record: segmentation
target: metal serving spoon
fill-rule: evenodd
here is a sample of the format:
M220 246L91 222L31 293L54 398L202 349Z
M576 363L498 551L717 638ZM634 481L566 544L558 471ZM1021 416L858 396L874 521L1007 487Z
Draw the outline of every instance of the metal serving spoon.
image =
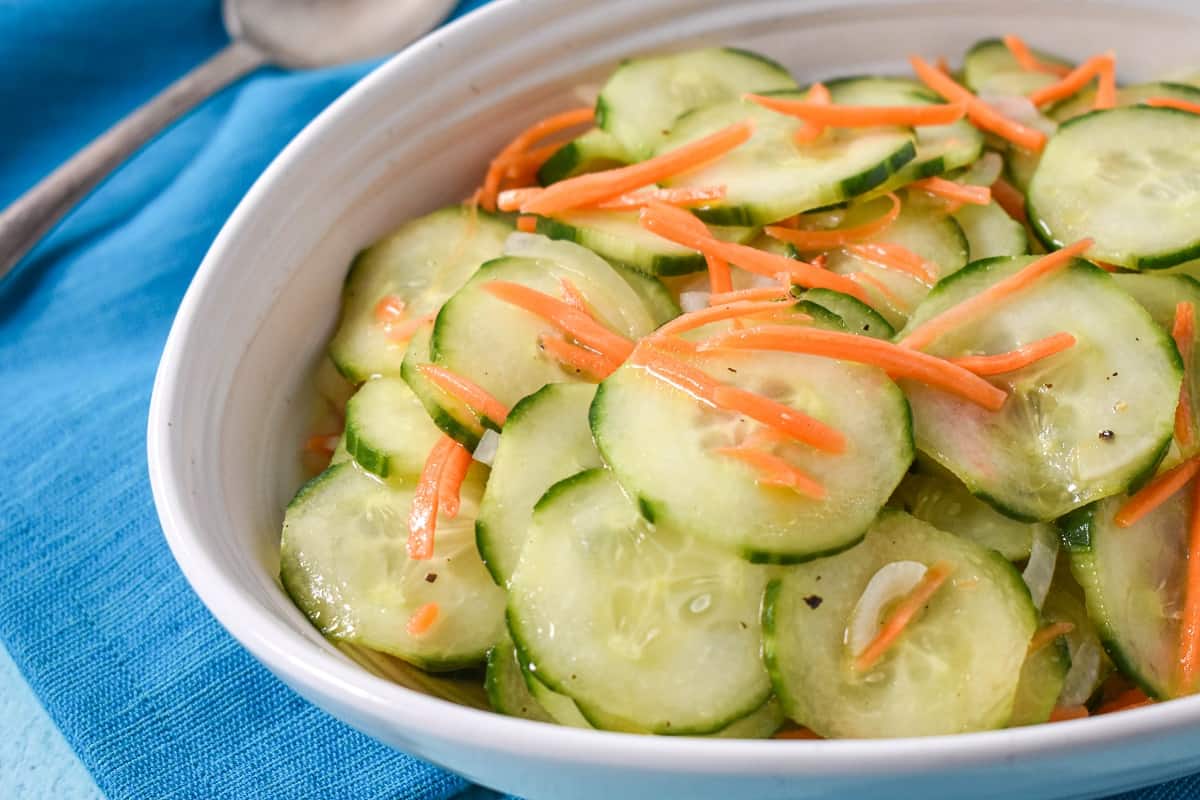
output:
M159 93L51 173L0 214L0 276L1 280L54 225L119 165L173 121L217 91L267 63L290 68L309 68L380 56L394 52L434 27L454 5L454 0L222 0L223 22L233 41L228 46Z

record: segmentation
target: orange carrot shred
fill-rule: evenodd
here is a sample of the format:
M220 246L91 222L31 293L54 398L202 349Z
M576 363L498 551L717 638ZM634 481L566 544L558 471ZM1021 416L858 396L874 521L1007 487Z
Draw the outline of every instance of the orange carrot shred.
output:
M1164 473L1157 476L1128 499L1115 514L1114 521L1118 527L1125 528L1132 526L1172 497L1200 472L1200 460L1194 458L1183 462Z
M442 469L439 481L438 491L439 509L448 518L452 519L456 517L460 509L460 494L462 484L466 477L472 461L472 454L460 443L455 442L455 447L451 448Z
M594 118L594 109L590 107L575 109L550 116L535 123L520 133L502 149L489 166L479 197L479 202L487 211L494 211L496 207L496 200L502 178L513 157L524 152L540 139L567 129L591 122Z
M622 210L642 208L651 202L656 202L679 207L699 206L722 200L726 194L726 186L713 186L711 187L696 187L662 188L627 193L606 201L596 204L594 208L606 210Z
M406 632L412 636L420 636L428 632L439 617L440 611L438 604L431 602L423 605L416 610L406 623Z
M887 195L892 204L889 210L879 217L867 223L849 228L826 230L804 230L779 226L766 226L763 231L773 238L790 243L802 250L816 250L836 247L878 235L892 225L898 217L901 210L901 201L894 192Z
M900 601L885 622L877 636L855 657L854 666L857 671L864 672L874 666L898 639L905 629L942 586L953 571L953 566L945 562L938 562L928 568L920 581L909 594Z
M887 302L897 309L906 312L911 311L911 304L907 302L892 290L886 283L874 276L864 271L851 272L847 277L858 284L867 284L879 294L884 297ZM875 307L875 303L865 300L868 305Z
M1175 98L1155 96L1142 101L1145 104L1153 107L1168 108L1184 111L1195 114L1200 114L1200 103L1186 101Z
M779 740L823 740L824 738L806 727L796 727L794 728L787 728L779 731L774 734L773 738Z
M1193 483L1193 491L1190 509L1186 574L1184 597L1184 607L1181 620L1179 659L1181 692L1189 694L1197 690L1197 679L1200 675L1200 480Z
M987 205L991 202L991 191L989 187L962 184L935 176L912 182L911 186L943 198L968 204Z
M939 337L966 320L974 318L1002 301L1026 288L1040 279L1064 268L1090 248L1093 242L1090 238L1081 240L1037 259L1014 274L1003 279L977 294L938 314L918 326L900 341L901 345L917 350L925 348Z
M382 296L374 308L374 317L376 322L383 325L387 325L398 322L403 319L406 305L403 299L396 295L390 294Z
M948 76L917 56L913 56L909 59L920 80L932 90L950 102L965 103L967 115L976 126L1032 151L1041 152L1048 138L1040 131L1005 117Z
M626 338L607 329L586 312L558 299L521 284L503 281L491 281L484 286L485 290L502 301L534 314L591 349L611 359L623 361L633 349L633 344Z
M385 335L390 341L400 343L408 341L418 329L435 319L437 313L431 313L396 323L392 323L385 326Z
M1126 691L1096 709L1096 715L1111 713L1150 705L1153 701L1140 688L1134 688Z
M1059 621L1045 626L1038 630L1030 640L1027 651L1030 655L1044 648L1060 637L1073 631L1075 627L1071 622Z
M719 158L747 141L754 132L754 120L746 120L729 126L714 133L642 162L618 168L581 175L555 183L521 206L521 211L545 215L606 201L640 188L698 168Z
M539 338L541 346L557 360L570 368L575 369L601 380L607 377L619 367L621 363L589 350L570 343L561 337L552 335L544 335Z
M523 204L540 195L545 190L539 187L524 187L522 188L510 189L500 192L497 198L497 208L502 211L518 211Z
M563 298L566 303L571 306L590 315L591 313L589 309L587 300L577 286L568 277L560 277L559 280L560 287L563 293Z
M310 452L321 454L328 456L333 454L337 447L340 436L339 434L318 434L310 437L305 441L304 449Z
M1069 73L1071 68L1065 65L1042 61L1033 54L1022 39L1014 35L1010 34L1001 38L1003 42L1023 70L1033 72L1042 72L1062 77Z
M998 177L991 187L992 197L1003 210L1013 219L1024 224L1028 222L1025 209L1025 196L1011 184L1002 177Z
M758 483L769 486L786 488L816 500L823 500L827 494L824 486L808 474L781 458L761 450L744 447L725 447L716 449L712 452L739 460L754 469L758 474Z
M544 164L546 160L562 147L559 143L546 144L529 150L504 157L498 157L497 161L505 170L505 177L516 178L532 174Z
M654 209L660 215L677 223L682 229L697 237L711 238L711 233L702 221L691 214L675 208L669 204L651 200L643 207ZM732 274L728 262L716 255L704 253L710 281L710 294L721 294L732 290Z
M935 63L936 69L947 76L951 76L953 71L948 61L945 56L938 56Z
M711 294L709 298L709 306L715 306L746 301L782 300L790 298L791 294L787 287L765 286Z
M533 215L522 215L517 217L516 222L516 227L518 231L529 233L535 233L537 229L537 217Z
M1115 60L1109 59L1100 72L1097 90L1092 108L1097 110L1114 108L1117 101L1116 91Z
M1189 383L1193 368L1193 345L1195 333L1195 311L1193 303L1181 302L1176 305L1172 331L1172 337L1181 356L1184 367L1184 379L1181 384L1180 395L1175 414L1175 437L1182 446L1191 446L1194 436Z
M908 249L898 244L882 242L846 245L846 250L854 255L888 269L905 273L930 287L937 279L937 265L930 262Z
M438 510L440 506L439 495L442 472L457 443L449 437L443 435L431 449L415 488L408 520L409 534L406 545L408 555L411 560L427 560L433 557Z
M950 362L969 370L977 375L986 376L1001 374L1018 370L1073 347L1076 343L1076 337L1069 333L1060 332L1001 354L950 358Z
M1073 705L1071 706L1056 706L1051 713L1048 722L1060 722L1086 718L1089 716L1089 712L1085 705Z
M426 363L418 365L418 371L445 392L469 407L482 417L499 426L504 424L509 413L507 407L473 381L446 368L435 364Z
M964 116L966 108L964 103L918 106L859 106L816 103L810 101L753 94L747 94L742 97L775 112L800 119L809 123L825 127L869 127L891 125L911 126L944 125L956 122Z
M820 138L824 132L824 126L809 122L804 122L793 132L793 140L796 145L801 147ZM819 105L828 105L832 103L832 96L828 89L823 83L818 82L811 85L807 94L808 103Z
M789 312L793 306L789 302L769 301L744 301L721 304L683 314L666 323L655 332L655 336L670 336L693 330L715 322L759 314ZM812 317L804 314L792 313L787 316L789 321L804 322L811 321Z
M957 395L984 408L994 411L1002 407L1007 397L1004 391L972 373L948 361L885 341L842 332L795 326L765 326L733 331L710 338L700 345L701 350L723 347L760 350L777 350L838 359L877 366L895 377L909 378Z
M1036 106L1041 106L1067 98L1081 90L1094 78L1102 74L1105 70L1115 68L1115 62L1111 52L1089 58L1058 81L1030 92L1027 98Z

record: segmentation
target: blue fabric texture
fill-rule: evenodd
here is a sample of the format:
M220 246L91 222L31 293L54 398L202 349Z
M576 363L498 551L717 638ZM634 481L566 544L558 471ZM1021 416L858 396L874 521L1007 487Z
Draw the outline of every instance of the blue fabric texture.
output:
M264 70L211 100L137 155L69 217L0 289L0 576L0 640L106 796L115 800L151 798L446 798L470 790L462 779L385 748L312 707L270 676L221 629L193 595L165 547L151 500L145 465L145 423L153 375L171 320L195 269L219 228L256 176L299 129L372 66L363 64L304 73ZM0 0L0 206L5 205L110 124L225 43L215 0ZM1200 779L1187 779L1126 797L1167 800L1200 796ZM456 15L486 1L467 0Z

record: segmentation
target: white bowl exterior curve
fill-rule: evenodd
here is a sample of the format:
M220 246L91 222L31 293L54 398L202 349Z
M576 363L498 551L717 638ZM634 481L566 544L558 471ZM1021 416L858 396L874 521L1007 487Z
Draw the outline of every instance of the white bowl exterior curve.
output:
M353 253L405 219L462 198L479 182L487 156L533 118L579 104L576 87L597 81L618 59L634 54L717 42L757 49L783 62L802 80L900 68L910 52L957 57L977 38L1016 31L1040 46L1074 57L1117 46L1123 78L1145 78L1199 61L1200 9L1189 2L1081 3L1064 0L857 1L707 0L508 0L492 4L409 48L363 80L300 134L252 188L226 225L201 266L176 319L157 376L149 423L149 460L156 505L172 551L198 595L227 629L274 673L309 700L382 741L501 790L529 798L661 798L1090 797L1200 770L1200 697L1097 719L961 736L882 741L743 741L631 736L548 726L461 707L398 686L363 671L323 640L283 594L275 579L281 511L299 482L296 452L311 403L309 376L336 322L340 284Z

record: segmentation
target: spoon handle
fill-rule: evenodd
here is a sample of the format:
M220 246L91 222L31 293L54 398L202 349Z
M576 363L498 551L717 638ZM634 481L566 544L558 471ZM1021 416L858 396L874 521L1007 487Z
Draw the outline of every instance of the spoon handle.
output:
M265 63L265 57L249 45L235 41L170 85L77 153L34 186L0 214L0 280L4 277L49 230L96 186L131 155L173 121L222 88Z

